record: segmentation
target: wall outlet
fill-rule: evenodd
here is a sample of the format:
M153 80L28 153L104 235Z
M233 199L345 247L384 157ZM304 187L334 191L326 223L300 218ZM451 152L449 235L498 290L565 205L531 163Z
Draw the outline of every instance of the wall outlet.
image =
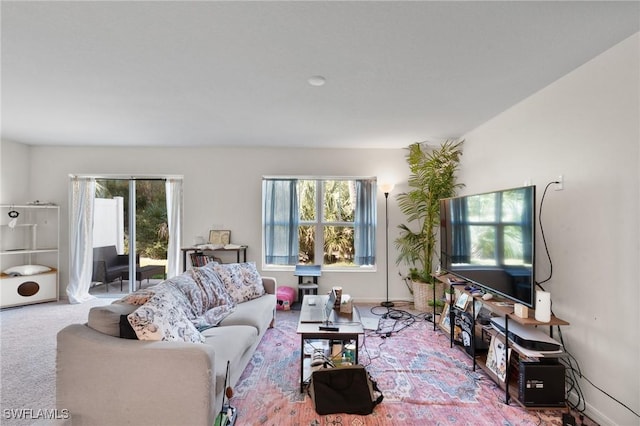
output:
M556 180L555 190L558 191L563 190L564 188L564 179L563 175L559 175Z

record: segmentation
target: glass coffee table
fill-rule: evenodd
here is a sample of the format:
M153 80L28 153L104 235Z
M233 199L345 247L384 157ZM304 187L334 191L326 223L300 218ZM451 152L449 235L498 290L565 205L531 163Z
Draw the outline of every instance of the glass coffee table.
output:
M315 350L324 350L328 348L333 348L327 357L336 360L337 367L345 350L353 351L353 359L349 361L357 365L358 359L359 336L365 334L358 310L354 307L351 314L341 313L337 310L333 310L328 322L303 322L301 318L307 318L308 312L315 307L309 305L309 301L313 300L316 306L324 306L328 299L329 295L305 295L302 302L302 306L297 331L301 338L300 359L300 392L302 393L311 376L312 369L311 364ZM305 348L311 348L311 351L306 351Z

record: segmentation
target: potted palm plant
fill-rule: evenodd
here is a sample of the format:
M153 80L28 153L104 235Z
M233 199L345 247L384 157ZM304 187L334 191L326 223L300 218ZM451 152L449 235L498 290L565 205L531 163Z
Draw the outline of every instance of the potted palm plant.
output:
M456 182L456 175L462 153L463 140L447 140L438 147L432 147L423 142L418 142L408 145L406 159L411 172L408 181L409 191L396 195L400 210L406 216L407 224L399 224L400 234L395 240L395 246L398 251L397 264L403 262L409 266L409 272L404 279L414 297L415 309L427 312L428 306L440 301L444 293L443 287L436 288L436 300L433 300L433 286L437 281L432 277L433 263L437 259L436 246L438 239L438 228L440 217L440 199L455 196L457 190L465 185Z

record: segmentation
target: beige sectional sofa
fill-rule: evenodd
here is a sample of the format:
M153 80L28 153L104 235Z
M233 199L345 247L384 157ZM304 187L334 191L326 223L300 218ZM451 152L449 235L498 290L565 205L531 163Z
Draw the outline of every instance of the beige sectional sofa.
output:
M212 425L222 405L227 361L230 362L230 384L235 385L267 329L274 324L277 284L274 278L260 277L264 293L235 304L216 326L197 331L198 335L187 338L182 331L174 333L166 332L160 340L138 340L139 337L148 338L145 332L130 326L140 319L136 312L152 300L147 298L153 294L153 287L143 294L145 302L129 297L112 304L92 309L86 324L74 324L63 329L57 334L56 389L57 408L70 410L72 425ZM193 324L201 324L201 318L189 318ZM196 297L190 305L198 305L201 300ZM190 282L191 278L182 276L179 280ZM172 292L181 285L173 286L168 279ZM152 326L151 331L158 332L158 327ZM200 283L206 289L209 283ZM203 342L193 343L194 338ZM237 275L233 279L243 281ZM156 332L151 338L159 338Z

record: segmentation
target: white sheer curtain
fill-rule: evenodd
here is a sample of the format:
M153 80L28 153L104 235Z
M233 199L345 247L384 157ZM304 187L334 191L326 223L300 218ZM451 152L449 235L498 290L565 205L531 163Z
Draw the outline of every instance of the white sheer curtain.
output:
M69 281L66 291L70 303L75 304L82 303L95 298L89 292L92 276L93 254L92 250L93 242L93 220L96 179L72 177L71 188L70 225L70 240Z
M182 179L166 179L166 186L167 213L169 237L167 251L167 277L170 278L180 274L180 260L181 228L180 224L181 220Z

